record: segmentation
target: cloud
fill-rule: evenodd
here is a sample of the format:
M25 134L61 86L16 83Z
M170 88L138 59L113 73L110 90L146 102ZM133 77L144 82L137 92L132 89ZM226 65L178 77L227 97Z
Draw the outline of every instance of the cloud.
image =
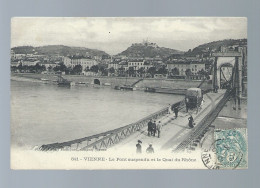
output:
M247 22L246 18L198 18L178 17L152 18L154 17L142 18L27 18L17 18L12 18L11 35L12 39L11 44L12 47L16 46L27 45L38 46L60 44L72 46L77 46L100 49L112 54L115 54L120 52L133 43L140 42L144 39L148 38L152 42L156 42L159 46L163 46L181 50L186 50L194 47L199 44L216 40L220 40L230 38L247 38Z

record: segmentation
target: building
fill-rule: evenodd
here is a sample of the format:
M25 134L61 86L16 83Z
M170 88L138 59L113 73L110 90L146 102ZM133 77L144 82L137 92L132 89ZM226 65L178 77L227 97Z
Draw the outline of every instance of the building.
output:
M21 62L22 64L22 60L14 59L15 60L11 60L11 66L16 66L17 68L20 64Z
M194 75L196 75L199 71L203 69L204 71L205 69L205 62L195 61L179 61L177 62L171 62L167 63L167 68L169 73L170 73L174 70L172 69L177 69L179 73L180 76L186 76L186 72L189 68L191 72Z
M82 66L82 70L85 70L87 67L90 68L93 66L98 64L98 61L94 59L88 58L90 57L78 56L71 56L67 57L64 57L63 61L65 66L68 67L72 67L72 68L76 66L76 65L80 65Z
M135 71L139 70L139 69L144 67L144 60L132 60L128 61L128 69L131 67L133 67Z
M10 53L11 56L11 60L14 60L15 58L15 53L12 49Z
M26 57L26 54L14 54L14 58L17 59L22 59Z
M173 69L177 69L179 73L179 75L183 76L187 75L185 74L186 70L190 68L190 62L181 61L179 62L173 62L167 63L167 68L169 73L173 72Z
M93 56L93 60L94 59L98 61L101 61L102 60L102 56L95 55L97 56Z
M38 60L22 60L21 63L22 61L22 66L34 66L38 63L39 65L40 61Z
M115 69L113 70L118 70L119 66L120 67L119 63L121 62L115 61L108 64L108 69L113 68Z
M47 70L49 67L53 68L57 66L57 64L56 63L48 62L43 62L38 64L42 66L44 65L46 68Z
M157 48L159 46L155 43L152 43L148 41L148 39L145 40L144 39L142 43L133 43L132 46L144 46Z
M153 67L153 66L149 61L141 60L129 60L127 66L128 64L128 69L131 67L133 67L135 71L137 71L142 68L144 68L145 72L146 71L151 67Z

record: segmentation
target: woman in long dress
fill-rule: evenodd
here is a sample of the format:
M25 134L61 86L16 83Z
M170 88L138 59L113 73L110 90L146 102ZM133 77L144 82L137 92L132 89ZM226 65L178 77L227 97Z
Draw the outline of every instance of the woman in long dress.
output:
M192 115L188 118L189 122L189 126L190 128L194 128L194 121Z

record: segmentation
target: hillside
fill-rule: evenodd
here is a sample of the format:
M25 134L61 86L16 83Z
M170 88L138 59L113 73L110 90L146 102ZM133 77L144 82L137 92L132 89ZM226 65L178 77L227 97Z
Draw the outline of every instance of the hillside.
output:
M30 54L49 55L62 55L60 56L74 55L78 53L80 54L78 55L86 55L86 53L87 51L87 54L93 56L97 56L108 55L106 52L94 49L92 49L81 47L72 47L60 45L50 45L46 46L37 47L27 46L21 46L12 48L13 51L17 54Z
M212 42L203 44L196 47L191 51L186 52L185 55L195 55L200 54L206 52L220 50L218 49L222 46L230 47L231 46L242 46L247 45L247 39L228 39L226 40L214 41Z
M129 57L148 57L152 58L157 57L165 58L173 54L182 54L183 52L176 50L168 48L162 47L158 47L156 44L152 43L151 44L153 45L148 45L140 43L141 44L134 44L126 49L126 50L118 54L119 56L121 55Z

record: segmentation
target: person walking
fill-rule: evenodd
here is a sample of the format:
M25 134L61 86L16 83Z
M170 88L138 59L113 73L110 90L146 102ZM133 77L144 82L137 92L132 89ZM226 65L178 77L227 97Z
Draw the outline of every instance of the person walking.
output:
M162 126L161 121L159 121L156 127L158 134L158 138L160 138L160 133L162 129Z
M136 145L136 153L138 154L142 153L142 145L141 147L142 141L140 140L138 140L138 143Z
M156 130L156 122L155 120L152 126L152 136L155 136Z
M179 110L177 106L174 107L175 118L177 119L178 115L178 112Z
M154 148L153 150L152 144L149 144L149 146L146 150L146 154L147 153L149 154L154 153Z
M203 95L202 98L201 103L199 109L202 110L204 102L205 102L204 97Z
M150 121L148 123L148 136L151 136L152 132L153 127L152 129L153 125L151 118Z
M194 121L192 115L188 118L189 122L189 126L190 128L194 128Z
M168 106L168 114L171 114L172 112L172 107L170 103Z

